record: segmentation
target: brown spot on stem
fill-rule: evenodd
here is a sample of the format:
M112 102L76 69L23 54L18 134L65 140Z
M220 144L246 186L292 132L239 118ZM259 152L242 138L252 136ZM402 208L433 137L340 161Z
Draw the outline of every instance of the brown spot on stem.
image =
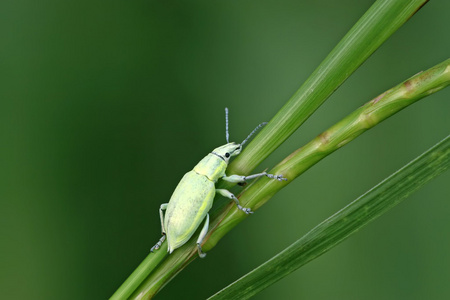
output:
M386 95L387 91L383 93L378 96L372 100L372 104L375 104L379 101Z
M324 131L326 132L324 132L319 135L319 138L322 144L327 144L329 141L329 136L328 132Z
M403 83L403 84L408 92L409 91L411 90L413 85L411 81L412 80L408 80Z

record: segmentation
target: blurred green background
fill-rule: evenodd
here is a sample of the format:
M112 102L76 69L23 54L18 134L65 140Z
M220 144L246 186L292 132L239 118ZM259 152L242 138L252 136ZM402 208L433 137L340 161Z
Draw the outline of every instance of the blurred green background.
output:
M159 205L167 201L180 178L214 147L225 143L224 106L230 107L230 140L240 141L259 123L271 118L373 2L368 0L268 1L0 1L0 99L1 299L107 299L148 253L149 249L160 238ZM320 163L295 181L223 239L205 260L197 260L164 288L158 299L204 299L282 250L320 222L449 134L450 88L423 100L376 127ZM433 181L393 210L328 253L259 294L255 299L450 299L449 178L448 173ZM450 1L431 1L397 32L283 145L259 169L270 167L365 102L411 76L449 58Z

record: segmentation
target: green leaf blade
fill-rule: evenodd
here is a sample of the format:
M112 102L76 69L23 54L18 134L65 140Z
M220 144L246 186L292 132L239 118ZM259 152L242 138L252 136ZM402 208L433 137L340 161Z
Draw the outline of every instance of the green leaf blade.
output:
M213 300L228 299L247 299L296 270L307 263L323 254L372 221L382 215L402 201L429 181L446 171L450 166L450 135L446 138L405 166L384 180L376 186L317 226L289 247L265 263L209 298Z

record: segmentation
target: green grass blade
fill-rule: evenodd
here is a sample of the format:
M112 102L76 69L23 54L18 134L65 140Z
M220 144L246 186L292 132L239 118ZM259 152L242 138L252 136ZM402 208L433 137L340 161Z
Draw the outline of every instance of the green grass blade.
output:
M235 160L228 167L229 172L233 174L248 174L293 133L348 77L402 25L425 4L428 0L377 0L350 30L291 98Z
M402 201L429 181L442 173L450 167L450 136L447 137L423 154L399 170L344 208L321 223L300 239L280 253L268 261L208 299L214 300L227 299L247 299L314 259L318 257L338 244L370 222L382 215Z

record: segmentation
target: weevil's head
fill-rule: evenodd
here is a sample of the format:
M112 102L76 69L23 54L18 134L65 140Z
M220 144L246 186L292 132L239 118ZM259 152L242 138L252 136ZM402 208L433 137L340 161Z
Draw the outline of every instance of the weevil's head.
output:
M239 154L240 154L243 145L232 142L230 143L229 143L214 149L212 152L215 155L220 157L221 158L228 164L230 158Z

